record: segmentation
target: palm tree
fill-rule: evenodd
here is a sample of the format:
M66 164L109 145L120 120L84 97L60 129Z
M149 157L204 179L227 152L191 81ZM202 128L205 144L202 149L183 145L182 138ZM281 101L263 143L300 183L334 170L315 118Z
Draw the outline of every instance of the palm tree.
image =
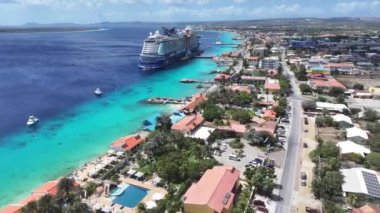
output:
M71 213L90 213L91 211L91 210L87 204L79 202L75 202L70 208L68 212Z
M37 203L36 201L32 201L30 202L22 208L22 213L37 213L38 211Z
M139 203L137 206L137 212L140 213L144 212L146 209L145 204L143 203Z
M66 178L66 177L60 180L58 184L58 194L63 196L63 198L66 198L70 193L74 186L74 180L70 178Z
M61 211L56 202L56 201L52 195L48 194L46 194L39 199L37 203L38 211L40 213L60 213Z

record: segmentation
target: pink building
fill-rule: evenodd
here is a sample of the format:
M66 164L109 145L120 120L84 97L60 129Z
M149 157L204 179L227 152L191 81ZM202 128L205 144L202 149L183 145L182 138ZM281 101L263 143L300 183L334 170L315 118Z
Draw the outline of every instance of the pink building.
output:
M223 213L231 212L236 193L239 186L239 181L240 171L233 167L223 166L216 166L211 169L207 170L198 182L193 184L187 191L183 197L184 203L184 213L206 213L210 212Z

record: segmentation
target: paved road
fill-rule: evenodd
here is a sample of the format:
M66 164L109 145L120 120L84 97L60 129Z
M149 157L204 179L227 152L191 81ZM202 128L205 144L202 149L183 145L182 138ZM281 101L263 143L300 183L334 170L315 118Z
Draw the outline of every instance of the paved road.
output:
M284 74L289 78L291 85L293 89L292 100L292 108L293 112L292 125L289 136L288 140L289 140L288 144L287 153L285 159L285 163L282 177L281 182L282 188L279 193L283 200L279 202L276 208L276 213L289 213L291 208L291 201L293 198L293 194L292 196L294 186L295 178L297 178L296 171L297 165L298 163L297 158L299 151L299 145L301 138L302 129L301 110L302 97L298 87L296 84L294 73L290 72L286 64L283 63Z

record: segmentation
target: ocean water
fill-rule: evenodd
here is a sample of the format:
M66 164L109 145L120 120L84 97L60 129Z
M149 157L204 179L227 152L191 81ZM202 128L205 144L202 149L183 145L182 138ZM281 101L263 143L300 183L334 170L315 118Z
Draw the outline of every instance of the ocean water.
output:
M218 67L209 59L195 59L178 66L155 72L144 72L138 69L138 55L141 50L143 40L149 32L159 27L152 25L137 26L133 25L103 31L82 32L48 33L0 34L0 118L0 176L0 208L11 202L16 202L28 195L34 188L47 181L68 174L87 161L105 152L114 139L138 131L143 120L153 114L172 110L170 106L148 105L141 103L144 99L157 96L181 98L194 94L198 91L195 84L180 84L179 79L186 78L205 80L214 77L207 72ZM202 32L202 47L207 55L216 55L233 48L229 46L215 46L215 41L219 39L227 43L233 43L232 33ZM42 120L34 130L25 127L26 117L33 114ZM94 97L93 90L97 87L101 87L105 94L99 98Z

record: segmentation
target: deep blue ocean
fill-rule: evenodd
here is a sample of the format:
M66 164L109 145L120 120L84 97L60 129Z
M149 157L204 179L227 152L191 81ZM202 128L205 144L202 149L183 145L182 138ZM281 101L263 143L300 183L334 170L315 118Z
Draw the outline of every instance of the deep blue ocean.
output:
M157 106L145 105L140 101L154 96L185 97L197 92L196 85L178 83L181 78L192 78L202 80L210 79L214 76L207 73L212 69L217 69L215 63L208 59L194 59L177 66L155 72L145 72L138 69L139 56L144 40L150 32L160 28L162 26L143 24L132 24L126 26L97 31L46 33L18 33L0 34L0 182L4 183L0 191L0 208L10 202L16 202L26 196L35 188L44 182L67 174L90 159L106 151L113 140L138 130L143 120L155 113L171 110L169 106ZM229 46L215 46L215 41L221 39L227 43L233 42L231 33L209 32L201 32L202 49L209 55L219 54L233 48ZM36 129L27 128L25 124L29 114L41 118ZM97 99L92 92L99 86L105 95Z

